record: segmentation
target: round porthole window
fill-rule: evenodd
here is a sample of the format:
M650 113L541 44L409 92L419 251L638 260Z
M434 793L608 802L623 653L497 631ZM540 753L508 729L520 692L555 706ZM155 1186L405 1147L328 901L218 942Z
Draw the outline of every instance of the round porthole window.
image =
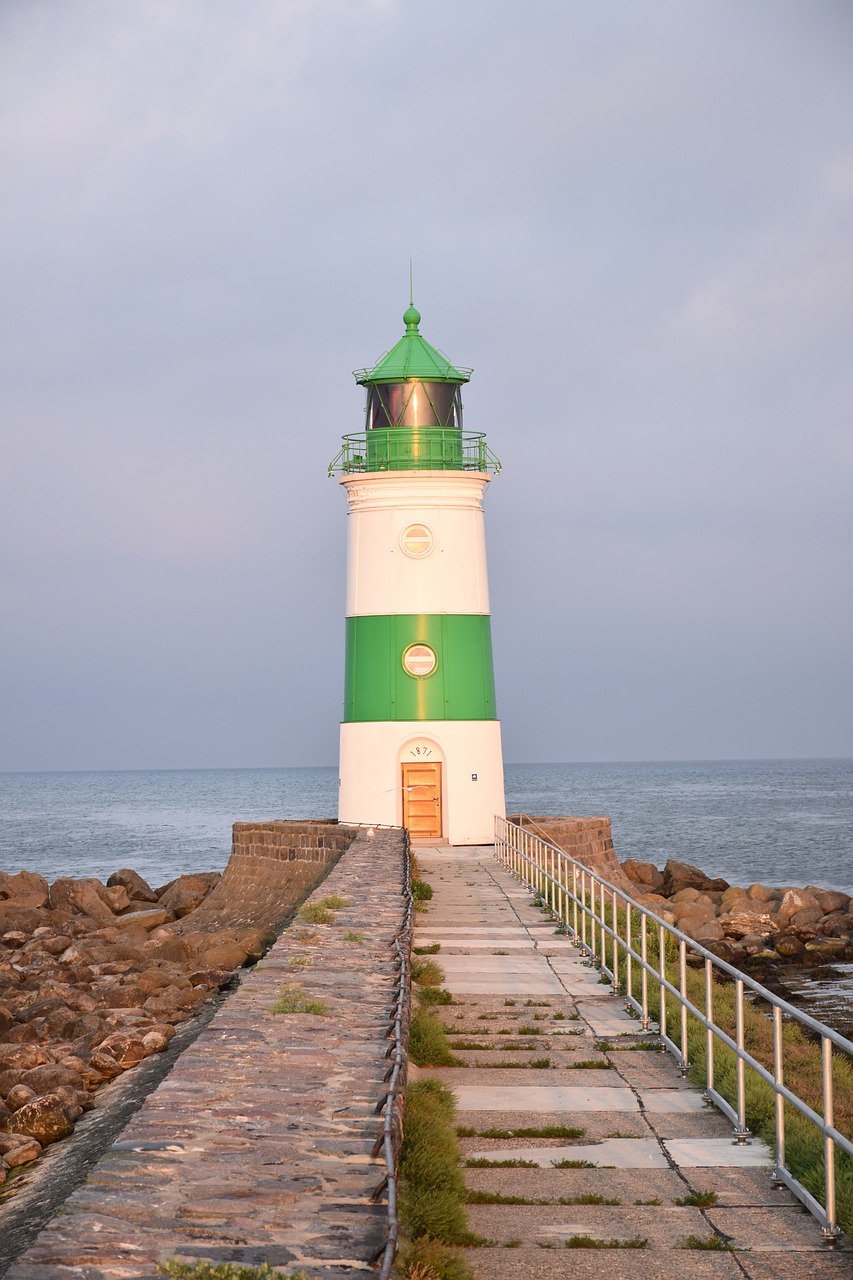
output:
M420 558L429 554L434 546L434 536L431 530L424 524L417 523L409 526L403 530L400 540L402 548L408 555L414 558Z
M404 669L408 674L416 678L423 678L431 675L437 667L437 656L432 648L424 644L412 644L404 652L402 661Z

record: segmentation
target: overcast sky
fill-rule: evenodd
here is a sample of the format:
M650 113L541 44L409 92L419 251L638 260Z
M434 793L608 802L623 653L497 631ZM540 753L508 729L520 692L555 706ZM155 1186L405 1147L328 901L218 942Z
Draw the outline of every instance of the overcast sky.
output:
M0 3L0 769L13 770L335 764L342 697L345 499L325 470L342 433L362 429L362 396L350 370L371 363L401 335L411 255L424 336L476 372L465 397L467 429L484 431L505 467L486 496L498 702L510 762L853 755L853 431L853 5L840 0L262 0L5 0Z

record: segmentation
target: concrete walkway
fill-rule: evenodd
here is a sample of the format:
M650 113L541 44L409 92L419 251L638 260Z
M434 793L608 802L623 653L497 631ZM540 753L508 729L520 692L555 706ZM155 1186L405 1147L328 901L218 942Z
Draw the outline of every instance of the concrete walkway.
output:
M759 1142L734 1146L729 1122L684 1081L672 1057L646 1047L650 1040L574 948L532 904L532 896L495 862L492 849L416 849L422 876L433 886L434 897L416 917L416 946L440 943L438 957L455 1004L437 1008L464 1068L420 1070L419 1075L439 1077L455 1091L468 1190L485 1203L469 1204L469 1227L491 1243L465 1251L476 1275L484 1280L571 1276L634 1280L682 1275L713 1280L835 1280L853 1276L853 1250L826 1250L817 1224L788 1192L774 1188L770 1180L771 1153ZM577 1247L577 1237L624 1244L620 1248ZM705 1207L676 1202L707 1192ZM712 1247L684 1247L691 1237ZM523 1203L498 1203L498 1197L520 1198Z

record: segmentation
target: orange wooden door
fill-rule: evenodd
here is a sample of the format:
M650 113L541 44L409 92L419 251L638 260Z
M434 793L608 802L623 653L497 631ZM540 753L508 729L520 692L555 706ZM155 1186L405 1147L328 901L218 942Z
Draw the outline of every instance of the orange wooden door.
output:
M403 823L413 837L423 837L440 838L442 833L441 776L441 763L402 763L403 804Z

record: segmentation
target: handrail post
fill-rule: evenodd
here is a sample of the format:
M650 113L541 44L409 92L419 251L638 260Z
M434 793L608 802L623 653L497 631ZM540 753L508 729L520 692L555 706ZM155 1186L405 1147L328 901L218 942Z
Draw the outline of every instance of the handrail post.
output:
M632 1008L631 999L633 995L633 938L632 911L630 903L626 901L626 1011Z
M736 1045L737 1049L736 1064L736 1085L737 1095L736 1099L737 1121L735 1132L735 1144L744 1145L751 1136L746 1124L745 1081L744 1041L744 983L742 978L735 978Z
M578 869L577 865L574 861L572 864L572 903L573 929L574 939L577 944L579 934L578 907Z
M712 1026L713 1020L713 968L711 959L706 957L704 969L704 991L706 1026L705 1036L706 1058L706 1080L705 1095L709 1100L714 1087L715 1073L714 1053L715 1039Z
M641 957L642 961L641 980L641 1004L642 1008L641 1021L641 1028L644 1032L648 1030L649 1023L648 1002L648 958L647 917L644 910L641 915Z
M581 884L581 930L582 950L585 955L589 955L589 948L587 942L587 922L586 899L586 870L582 867L580 872Z
M665 927L662 923L658 927L658 968L660 1009L659 1016L659 1029L662 1042L661 1047L666 1052L667 1018L667 1005L666 1000L667 994L665 985L666 971Z
M827 1223L823 1230L823 1236L826 1243L832 1244L840 1233L836 1220L835 1151L835 1144L831 1134L824 1132L825 1191ZM826 1036L821 1036L822 1064L823 1117L825 1126L830 1129L834 1124L834 1110L832 1056L832 1041Z
M783 1036L782 1006L773 1005L773 1047L775 1094L774 1100L775 1112L775 1166L773 1180L779 1185L785 1185L778 1175L785 1166L785 1122L784 1099L780 1091L784 1083Z
M680 1070L683 1077L687 1074L688 1064L688 1048L687 1039L688 1025L687 996L687 967L686 958L687 952L685 939L679 939L679 977L680 999L680 1047L681 1051Z
M612 943L613 947L612 966L612 990L614 995L619 995L619 970L618 947L619 936L618 931L617 898L616 891L614 888L612 895L612 918L613 932Z

